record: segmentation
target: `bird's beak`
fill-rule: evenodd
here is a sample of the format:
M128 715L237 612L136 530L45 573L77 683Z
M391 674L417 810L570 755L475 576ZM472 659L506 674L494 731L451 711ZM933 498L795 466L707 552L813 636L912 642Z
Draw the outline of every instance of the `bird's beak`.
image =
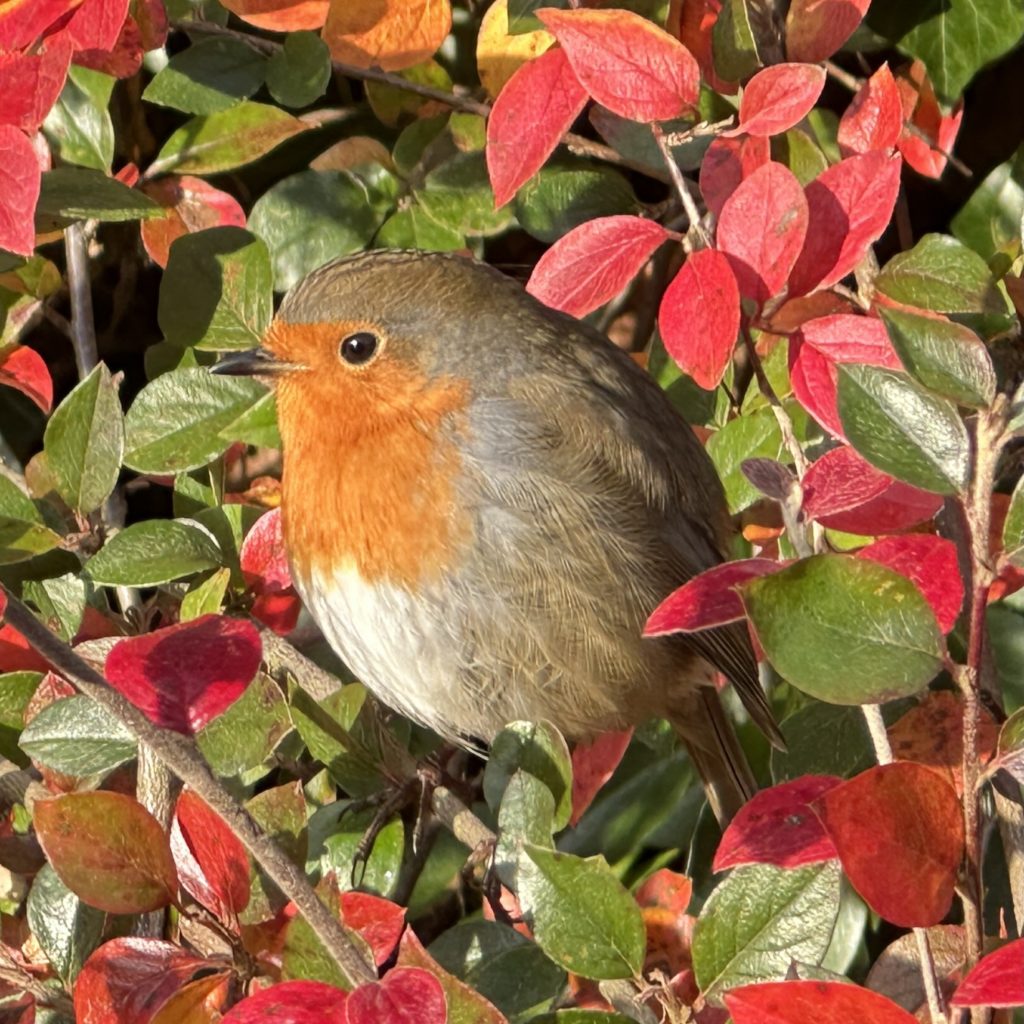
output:
M261 346L253 349L230 354L211 367L211 372L221 375L242 376L274 377L302 368L294 364L280 360L272 353Z

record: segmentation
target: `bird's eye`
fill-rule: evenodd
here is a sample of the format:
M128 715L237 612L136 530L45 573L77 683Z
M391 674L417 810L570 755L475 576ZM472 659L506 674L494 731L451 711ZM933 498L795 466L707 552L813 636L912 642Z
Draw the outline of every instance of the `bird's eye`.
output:
M367 331L359 331L344 338L340 344L340 355L344 361L354 366L363 365L370 361L378 350L379 341L376 335Z

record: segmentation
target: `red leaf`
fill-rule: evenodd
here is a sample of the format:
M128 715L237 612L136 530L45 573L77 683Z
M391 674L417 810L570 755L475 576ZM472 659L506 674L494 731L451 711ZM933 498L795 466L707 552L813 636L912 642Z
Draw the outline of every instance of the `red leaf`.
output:
M438 979L425 970L415 967L396 967L387 973L381 982L361 985L350 993L346 1007L348 1024L436 1024L445 1024L447 1017L447 1006L443 989Z
M811 63L783 63L767 67L757 72L744 87L739 112L739 126L729 134L745 133L758 136L770 136L783 133L803 119L813 108L824 86L826 75L824 68Z
M349 1024L345 1009L348 993L341 989L318 981L294 980L280 983L258 992L236 1004L221 1020L221 1024L318 1024Z
M861 22L870 4L870 0L793 0L789 7L786 22L786 51L790 60L816 63L829 57L843 45Z
M729 366L740 327L740 292L727 255L712 249L703 249L692 253L664 293L659 312L659 326L666 349L675 362L701 387L707 390L716 388Z
M950 1001L954 1007L968 1007L979 1006L1001 1008L1024 1006L1024 939L1017 939L984 956L970 971L955 991Z
M591 220L572 230L548 249L537 263L525 289L544 304L579 318L616 296L638 272L656 249L669 238L668 232L656 222L628 215L618 215Z
M836 849L809 804L843 781L840 777L808 775L761 791L745 804L725 830L714 858L713 871L718 872L742 865L765 863L784 868L793 868L836 858Z
M560 10L547 8L536 12L541 21L554 35L565 51L580 83L597 102L623 117L643 122L668 120L679 116L688 108L696 104L699 94L699 68L695 59L683 44L645 18L626 10Z
M717 231L717 247L729 256L742 295L760 303L778 293L787 280L803 246L808 227L808 204L803 190L794 175L781 164L770 161L744 179L725 203L720 214Z
M34 214L40 190L41 174L35 150L30 140L17 128L11 125L0 123L0 247L19 255L31 255L35 245Z
M902 927L927 927L940 922L950 910L958 868L963 854L963 820L955 791L940 775L928 768L908 762L897 762L868 770L824 794L813 805L835 845L848 880L874 911L889 921Z
M906 534L901 536L885 537L856 552L857 557L865 558L889 567L913 581L930 604L943 635L951 631L956 623L963 603L964 587L960 573L956 546L951 541L929 534Z
M692 882L687 876L663 867L656 871L643 882L635 893L635 900L641 908L658 908L667 910L676 915L685 914L691 901L693 887Z
M899 90L887 64L885 62L862 86L841 119L838 130L838 143L844 156L876 150L889 150L896 145L903 131L903 108Z
M75 981L74 990L75 1021L82 1024L148 1024L170 998L191 982L211 975L226 976L230 970L227 964L193 956L174 943L150 938L117 938L101 946L89 957Z
M770 142L766 137L745 135L738 137L717 137L710 143L700 167L699 178L700 188L709 211L718 217L725 202L743 180L770 160Z
M240 553L240 565L247 584L258 593L274 593L290 589L293 585L285 548L280 508L273 508L258 519L244 539Z
M518 69L501 90L492 108L487 124L486 160L496 207L500 207L512 199L519 188L540 169L587 102L587 94L574 73L563 49L547 51Z
M24 49L31 44L51 25L74 8L78 0L9 0L0 7L0 52L11 52Z
M167 838L161 826L145 808L133 798L114 792L97 791L72 793L52 799L36 801L33 820L38 838L51 865L66 886L85 902L109 913L143 913L166 906L176 898L177 877Z
M65 41L48 40L34 53L0 53L0 124L12 125L30 133L38 128L57 99L64 84L71 58L71 45Z
M925 765L942 775L962 797L963 788L963 704L958 695L948 691L931 691L887 729L894 759ZM982 705L978 722L976 748L980 765L988 764L998 745L999 727L990 712Z
M447 1019L450 1023L461 1022L468 1024L508 1024L505 1016L482 995L465 983L442 968L424 948L414 931L410 927L402 936L397 962L398 967L422 969L436 978L442 987L447 1005Z
M943 504L941 496L922 491L895 480L869 464L850 446L842 446L826 453L811 466L802 483L804 493L803 512L806 517L817 521L827 528L865 535L879 535L910 527L932 518Z
M128 13L129 0L83 0L59 32L70 41L76 51L100 50L109 51L113 49L117 42Z
M93 49L83 50L76 54L74 63L108 74L116 78L122 79L131 77L139 71L145 52L142 31L135 19L127 15L114 46L110 49Z
M237 927L237 916L248 904L250 897L251 871L246 848L217 814L192 790L184 789L178 797L172 829L171 845L178 868L181 885L196 899L232 927Z
M647 638L679 632L695 632L742 620L745 615L737 587L750 579L779 571L785 567L783 563L761 558L751 558L721 564L694 577L662 601L647 620L642 634Z
M140 30L142 45L145 52L157 49L164 45L168 34L169 26L166 9L162 0L135 0L132 12Z
M882 322L876 319L852 314L834 314L805 322L792 338L789 351L791 382L795 396L818 422L838 438L845 439L837 407L837 362L860 362L892 369L903 369Z
M843 982L805 981L787 981L754 984L732 989L724 994L724 1000L735 1024L855 1024L916 1024L916 1018L886 997L861 987Z
M110 652L106 661L106 675L109 682L157 725L187 734L194 734L238 699L256 674L262 654L262 646L258 631L251 623L216 615L206 615L194 620L141 636L122 639Z
M191 176L169 176L145 184L141 190L166 209L165 216L144 219L141 223L141 235L144 246L151 259L162 268L166 267L171 243L183 235L212 227L225 226L245 227L246 219L243 209L231 195L215 188L199 178Z
M348 891L340 894L340 906L343 923L348 927L358 932L371 948L377 966L381 966L389 959L401 937L405 926L405 909L389 900L367 893Z
M897 82L903 105L904 130L898 144L899 150L910 166L924 176L938 179L944 171L947 161L947 154L951 152L958 133L963 114L963 102L959 101L948 116L942 111L924 65L921 61L914 61L910 68L900 73Z
M29 671L47 672L51 664L33 649L25 638L10 625L4 624L0 629L0 672Z
M886 230L899 192L901 161L899 157L878 150L849 157L826 169L806 187L809 216L806 242L790 278L790 293L796 295L836 283L857 266L869 247Z
M572 809L570 824L575 826L600 790L612 776L629 745L633 732L632 728L623 731L602 733L591 740L577 743L572 752Z
M889 338L888 331L880 320L871 317L852 314L839 313L821 317L805 322L801 327L799 333L802 340L811 345L828 358L837 363L864 363L888 369L900 371L903 366Z
M44 412L49 413L52 407L53 395L53 384L47 365L41 356L34 350L25 346L21 346L4 350L0 355L0 384L17 389L27 396Z

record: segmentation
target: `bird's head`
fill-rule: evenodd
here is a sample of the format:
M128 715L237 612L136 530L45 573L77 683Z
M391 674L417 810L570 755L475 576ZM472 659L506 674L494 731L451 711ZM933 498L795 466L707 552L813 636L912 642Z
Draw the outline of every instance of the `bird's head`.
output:
M260 348L226 357L213 369L216 373L262 377L275 384L280 404L300 401L325 411L336 410L345 415L367 413L372 406L380 416L421 401L439 386L465 380L488 356L472 338L495 336L493 330L480 331L482 320L501 315L503 294L515 305L509 316L522 315L522 293L518 286L486 266L455 256L415 251L380 250L338 260L311 273L290 292L282 304Z

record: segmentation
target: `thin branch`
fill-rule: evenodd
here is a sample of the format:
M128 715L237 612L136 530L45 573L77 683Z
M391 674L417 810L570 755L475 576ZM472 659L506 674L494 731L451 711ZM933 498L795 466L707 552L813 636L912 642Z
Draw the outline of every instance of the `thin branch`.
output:
M862 710L875 753L876 759L879 765L887 765L892 763L893 757L886 727L881 711L880 705L874 704L862 705Z
M491 104L460 94L413 82L402 76L375 68L362 68L332 59L331 65L334 72L357 80L376 82L441 103L458 111L477 115L486 118L491 110ZM570 132L562 136L562 142L572 153L605 161L646 175L665 182L669 181L668 175L662 175L649 165L631 160L609 146ZM283 45L274 41L205 21L184 21L175 23L174 28L183 31L238 39L264 55L274 55ZM142 176L149 178L163 172L163 166L153 163Z
M69 287L71 299L71 336L79 378L87 376L97 364L98 359L89 270L88 241L88 231L84 222L75 222L65 229L65 246Z
M156 727L106 682L105 678L44 626L23 603L5 588L7 622L15 629L72 684L111 713L143 743L183 782L194 790L215 811L287 897L292 900L352 986L376 980L377 975L363 953L319 899L303 873L299 870L212 774L193 743L181 735Z
M858 92L864 83L856 76L846 71L830 60L826 60L824 63L828 76L832 78L854 93Z
M651 131L661 153L672 182L685 212L689 219L688 234L692 234L699 239L702 247L709 247L710 240L701 222L701 216L693 196L690 185L684 177L671 151L666 136L657 123L651 125Z

